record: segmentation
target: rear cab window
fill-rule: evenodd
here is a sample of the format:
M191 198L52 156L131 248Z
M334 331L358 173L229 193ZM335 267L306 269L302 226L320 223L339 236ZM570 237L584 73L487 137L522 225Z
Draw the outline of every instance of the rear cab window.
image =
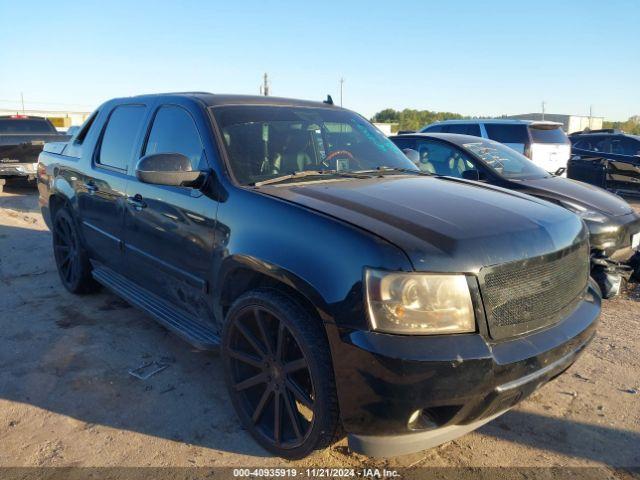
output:
M485 123L485 127L488 137L493 140L506 145L523 154L528 146L529 144L529 136L526 124L512 124L490 123Z
M14 135L50 134L54 134L58 132L49 121L43 118L31 118L20 116L14 116L16 117L0 118L0 134L5 135Z
M124 171L126 169L133 152L138 135L145 119L146 106L137 104L135 105L120 105L114 108L107 122L102 138L96 159L96 163L106 167Z

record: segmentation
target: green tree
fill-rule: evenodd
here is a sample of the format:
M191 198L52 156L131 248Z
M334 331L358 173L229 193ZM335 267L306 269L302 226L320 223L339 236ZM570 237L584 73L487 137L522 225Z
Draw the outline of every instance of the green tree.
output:
M459 114L450 112L437 112L426 110L405 109L401 111L397 111L389 108L380 111L373 116L371 121L378 123L392 123L392 131L396 132L399 130L418 130L429 124L441 120L470 118Z
M615 121L603 121L603 128L608 128L621 129L626 133L636 135L640 135L640 119L638 115L631 117L625 122Z

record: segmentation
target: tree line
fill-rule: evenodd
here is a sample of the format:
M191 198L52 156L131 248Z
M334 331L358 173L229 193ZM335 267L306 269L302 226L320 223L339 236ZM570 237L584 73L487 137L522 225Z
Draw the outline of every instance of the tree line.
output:
M626 121L622 122L610 121L603 121L603 128L612 128L619 129L623 130L626 134L640 135L640 116L636 115L631 117Z
M472 117L450 112L439 112L427 110L404 109L400 111L388 108L376 113L370 120L375 123L392 123L392 132L396 132L399 130L418 130L434 122L439 121L454 119L485 118L497 118L495 117ZM629 118L628 120L623 122L615 121L603 121L603 128L616 128L630 134L640 135L640 116L637 115Z

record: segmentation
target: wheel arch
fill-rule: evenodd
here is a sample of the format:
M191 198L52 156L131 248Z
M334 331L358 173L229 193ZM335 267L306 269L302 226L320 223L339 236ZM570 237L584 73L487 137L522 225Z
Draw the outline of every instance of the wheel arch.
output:
M223 319L232 303L243 294L251 290L259 288L272 288L288 295L296 300L300 305L324 323L332 321L329 306L324 297L308 282L286 269L246 255L239 255L227 258L217 277L217 285L213 288L213 292L218 292L215 299L215 303L219 308L219 318Z

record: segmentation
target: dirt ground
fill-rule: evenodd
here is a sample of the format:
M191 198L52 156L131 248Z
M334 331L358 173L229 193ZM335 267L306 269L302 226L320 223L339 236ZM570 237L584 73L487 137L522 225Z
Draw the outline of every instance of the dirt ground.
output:
M33 189L8 189L0 198L0 466L221 466L244 467L367 466L405 467L452 466L470 468L486 466L596 466L606 473L613 467L640 467L640 288L637 284L618 299L605 302L597 338L572 368L505 415L473 433L434 449L388 460L375 460L349 453L345 441L299 462L287 462L266 453L240 427L225 392L218 356L197 351L109 292L83 297L67 294L57 278L48 231L37 208L37 195ZM152 360L168 363L170 367L145 381L132 377L127 371Z

